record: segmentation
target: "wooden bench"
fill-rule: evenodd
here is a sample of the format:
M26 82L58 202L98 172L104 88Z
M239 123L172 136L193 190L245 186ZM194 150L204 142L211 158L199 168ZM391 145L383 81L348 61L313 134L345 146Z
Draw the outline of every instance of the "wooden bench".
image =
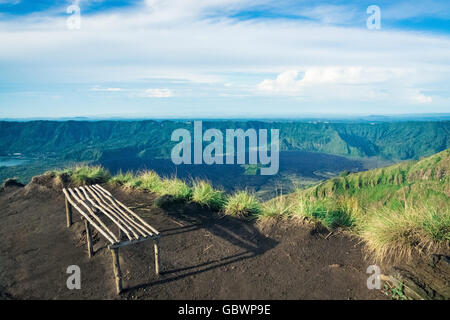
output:
M125 246L140 243L149 240L154 240L155 264L155 270L157 277L159 274L159 232L136 214L125 205L113 197L111 193L99 185L94 185L63 189L65 196L67 227L72 226L72 207L76 209L84 221L86 230L88 254L91 258L94 252L93 247L91 225L107 239L112 256L117 294L122 291L122 278L119 261L119 248ZM117 235L111 231L111 226L117 226L118 231Z

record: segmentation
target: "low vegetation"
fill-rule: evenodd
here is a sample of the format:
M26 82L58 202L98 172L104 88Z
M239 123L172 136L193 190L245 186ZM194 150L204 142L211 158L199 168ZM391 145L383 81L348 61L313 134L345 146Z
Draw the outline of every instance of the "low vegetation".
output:
M214 210L221 210L226 202L226 197L224 191L214 189L210 183L201 180L197 180L193 183L192 192L192 199L193 201L205 206Z
M171 196L173 200L189 200L192 195L192 189L182 180L175 178L161 178L159 175L152 171L143 171L136 175L130 172L124 173L120 173L110 179L109 183L115 185L125 186L125 187L145 190L156 193L162 196L167 195Z
M263 203L261 212L260 217L261 219L273 217L291 217L297 215L299 212L299 203L290 200L281 195L264 203Z
M75 185L81 185L90 184L103 183L108 182L111 178L111 174L101 166L87 166L80 165L71 167L61 171L57 172L59 177L62 177L64 181L67 176L71 183Z
M304 190L300 190L290 197L291 201L301 203L300 214L307 217L311 216L320 220L328 227L347 227L360 237L366 244L369 251L379 260L407 260L415 253L434 253L443 249L450 250L450 149L418 161L405 162L396 165L354 174L345 174L327 181L317 186Z
M315 200L307 199L304 195L300 193L289 199L284 201L287 203L283 205L286 207L291 206L291 215L321 221L323 225L330 229L345 227L351 228L353 226L355 218L351 215L354 211L351 206L352 200L343 198L335 200L336 199L323 199ZM292 203L297 205L292 209Z
M176 178L168 179L166 178L161 181L161 188L159 192L160 194L165 195L165 194L169 195L175 200L190 200L193 195L193 191L185 182L181 180Z
M414 251L423 252L435 252L441 249L450 242L450 213L449 208L435 208L431 206L419 206L415 207L408 207L403 211L381 208L371 214L370 217L363 227L360 235L365 241L369 250L380 260L395 256L399 260L409 259L412 255Z
M224 210L225 213L234 216L248 217L253 216L257 216L262 212L262 208L260 203L257 199L254 194L251 193L246 190L241 190L228 197Z
M310 188L300 190L288 195L281 195L266 202L261 202L248 190L239 191L231 195L226 195L224 191L214 188L208 181L196 180L189 184L177 178L163 178L152 171L145 171L134 174L130 172L118 174L114 176L100 166L78 166L54 173L63 180L78 185L96 183L106 183L150 191L162 196L169 196L170 201L190 201L231 216L262 219L270 217L299 218L319 221L329 229L344 228L359 236L367 245L368 250L379 260L390 259L408 259L415 253L433 253L445 248L450 249L450 178L449 174L450 162L450 149L418 161L406 162L384 168L358 173L343 172L340 176Z

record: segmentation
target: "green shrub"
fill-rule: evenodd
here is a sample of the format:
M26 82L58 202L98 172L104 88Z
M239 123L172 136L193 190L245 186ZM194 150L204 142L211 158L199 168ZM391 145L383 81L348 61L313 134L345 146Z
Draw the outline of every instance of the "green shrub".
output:
M308 208L308 212L306 212L306 216L317 219L323 223L329 229L341 227L349 227L353 225L353 220L350 214L341 207L330 202L324 201L320 201L322 202L317 202Z
M244 191L239 191L232 195L233 196L228 197L227 202L225 206L225 213L234 216L243 216L247 217L248 216L257 215L261 213L261 205L254 195L248 192L243 190Z
M210 183L198 180L193 183L192 194L192 201L196 202L214 210L221 210L226 202L226 198L224 192L221 190L214 189Z
M157 193L161 193L163 190L163 185L162 180L158 174L153 171L142 171L137 178L138 182L138 187L149 191Z
M185 182L181 180L176 178L171 178L173 179L163 179L160 183L160 193L163 195L168 195L172 196L174 200L188 200L190 199L192 194L192 190Z
M128 172L124 173L120 172L119 173L111 178L109 182L110 183L114 185L118 185L120 186L128 184L131 180L132 181L135 177L132 172Z
M57 175L66 175L70 176L70 182L75 185L82 185L102 183L106 183L111 179L111 175L109 171L100 166L95 166L81 165L66 169L62 171L56 172Z
M403 210L394 210L387 208L383 208L377 209L370 213L370 218L365 225L362 226L360 235L365 241L370 252L379 260L385 260L392 259L397 261L410 259L413 252L421 253L423 252L432 253L437 252L440 248L449 246L450 242L450 212L448 207L438 209L425 205L420 206L408 207Z
M260 218L265 217L273 217L277 216L284 217L291 217L296 214L297 203L289 199L285 196L279 196L268 201L263 204L261 213Z

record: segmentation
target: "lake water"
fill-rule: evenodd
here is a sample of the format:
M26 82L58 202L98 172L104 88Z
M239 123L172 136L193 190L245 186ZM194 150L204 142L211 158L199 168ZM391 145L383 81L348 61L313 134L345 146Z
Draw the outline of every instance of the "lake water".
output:
M8 167L21 165L27 162L29 160L13 158L4 157L0 157L0 167Z

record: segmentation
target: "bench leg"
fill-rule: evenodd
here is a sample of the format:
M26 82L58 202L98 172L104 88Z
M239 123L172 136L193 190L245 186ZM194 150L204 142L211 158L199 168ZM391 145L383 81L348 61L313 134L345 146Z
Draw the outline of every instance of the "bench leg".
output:
M94 252L92 238L92 231L90 225L90 224L86 219L84 220L85 224L86 233L88 252L89 258L91 258L93 256Z
M118 229L118 236L119 240L122 240L122 235L123 237L122 231L119 226Z
M111 250L113 262L113 266L115 278L116 288L116 293L119 294L121 293L122 289L122 278L120 266L119 261L119 250L120 249L116 248L111 249Z
M159 252L159 241L160 240L156 239L154 241L155 262L155 272L158 277L159 275L159 257L160 259Z
M66 213L67 227L69 228L72 224L72 207L68 201L66 197L65 199Z

